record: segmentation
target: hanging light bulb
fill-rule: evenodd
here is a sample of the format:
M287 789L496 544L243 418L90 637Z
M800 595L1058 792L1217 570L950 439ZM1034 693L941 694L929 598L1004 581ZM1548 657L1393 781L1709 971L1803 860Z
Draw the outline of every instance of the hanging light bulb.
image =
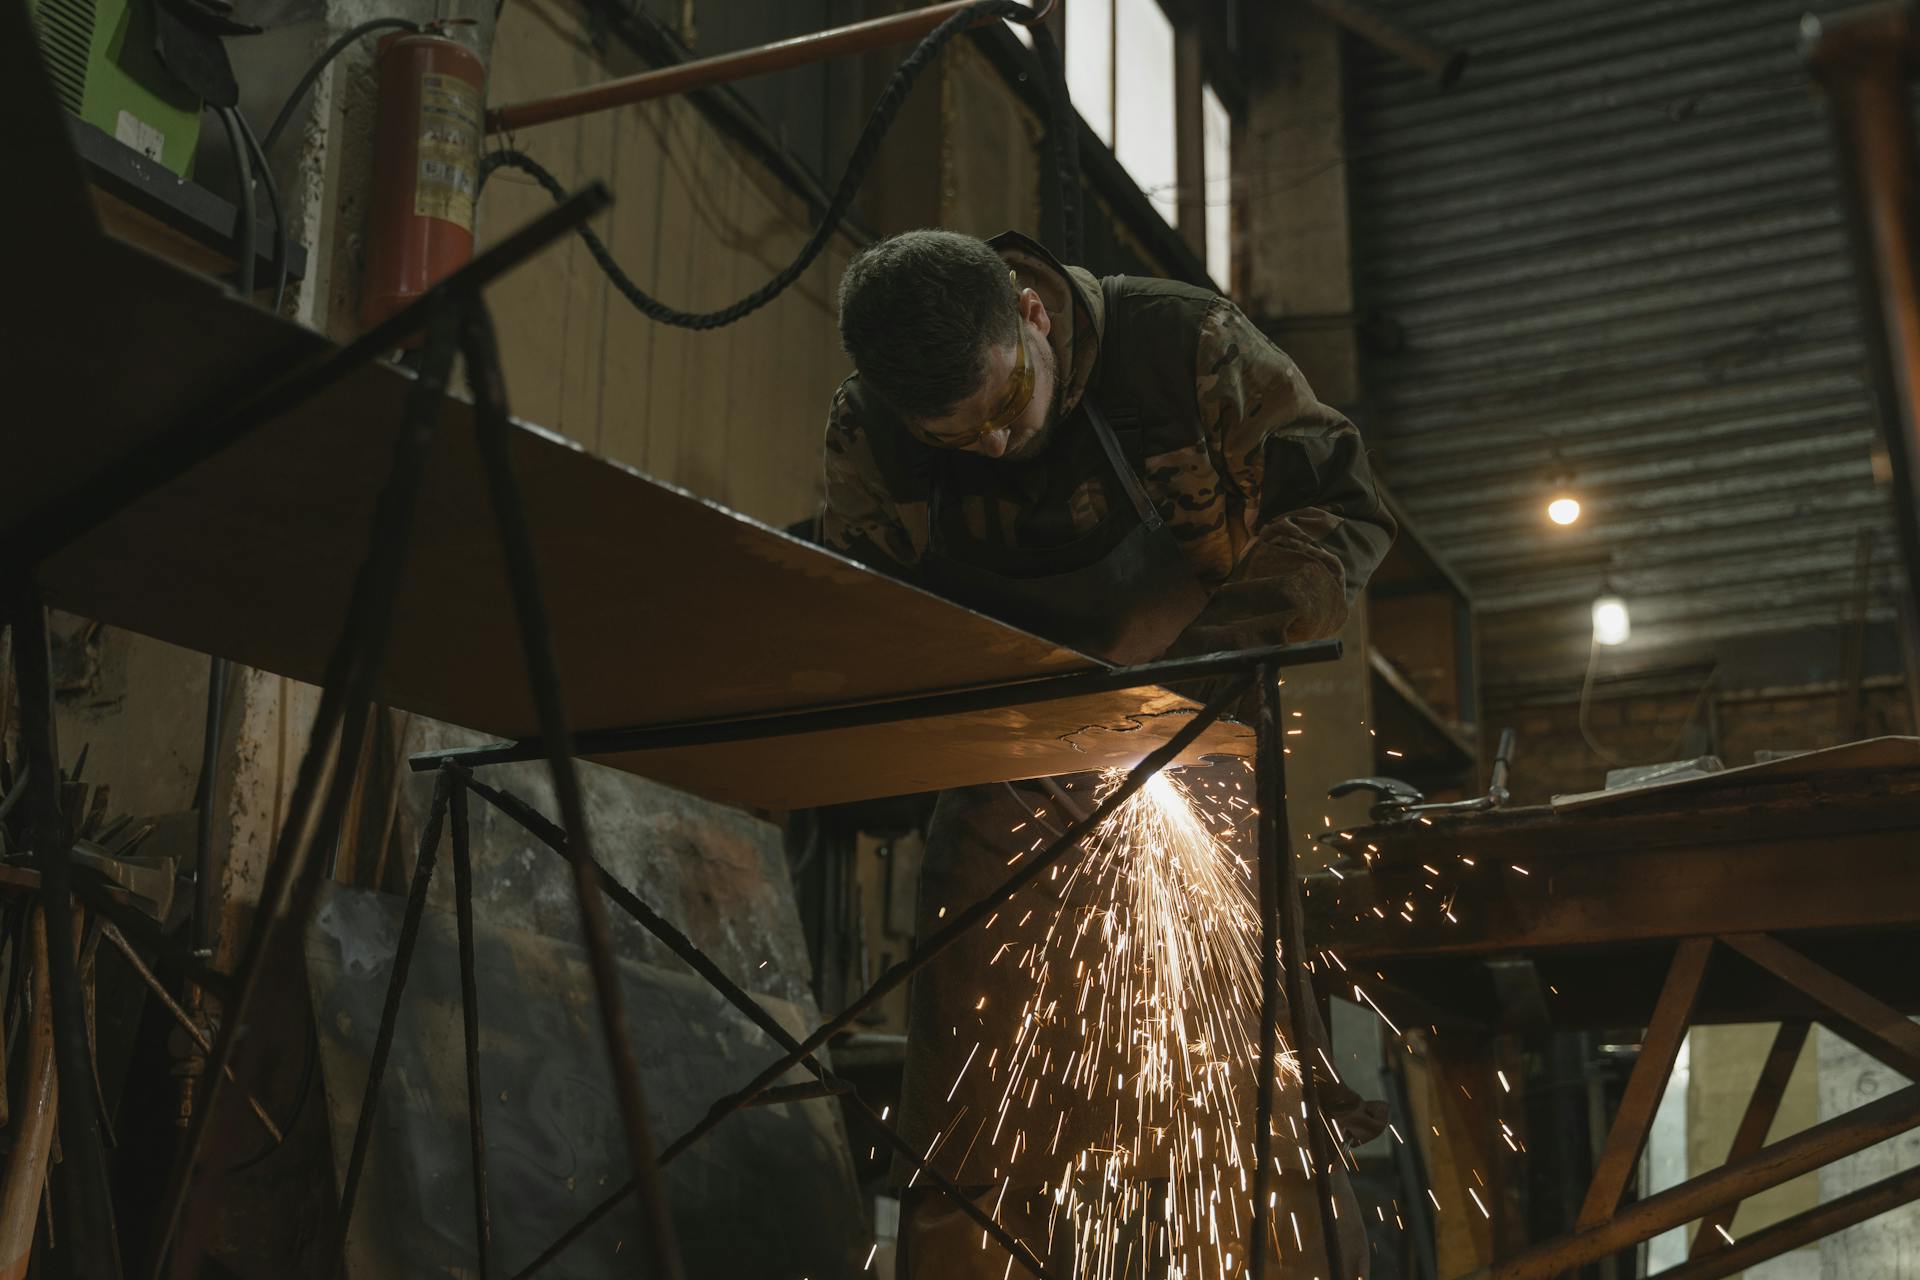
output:
M1568 526L1576 522L1579 518L1582 510L1580 502L1569 494L1555 497L1547 506L1546 511L1549 519L1557 525Z
M1603 594L1594 600L1592 607L1592 625L1593 639L1596 644L1606 646L1616 646L1625 642L1630 636L1630 620L1626 603L1621 596L1610 594Z

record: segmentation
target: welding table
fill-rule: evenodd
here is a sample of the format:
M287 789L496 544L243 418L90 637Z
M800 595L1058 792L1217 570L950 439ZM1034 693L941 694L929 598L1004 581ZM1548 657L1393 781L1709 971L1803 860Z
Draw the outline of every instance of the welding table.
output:
M1761 1146L1810 1018L1916 1080L1920 1073L1920 984L1920 738L1882 738L1673 783L1572 798L1541 806L1357 828L1325 842L1340 858L1305 880L1305 905L1321 991L1352 997L1355 984L1399 1027L1431 1031L1445 1058L1442 1108L1484 1167L1505 1172L1488 1198L1497 1217L1521 1167L1492 1127L1499 1034L1541 1028L1648 1027L1573 1234L1527 1248L1514 1221L1494 1222L1484 1259L1496 1280L1542 1280L1703 1216L1692 1259L1664 1274L1674 1280L1712 1280L1919 1197L1920 1174L1903 1174L1727 1245L1708 1226L1726 1223L1742 1198L1920 1124L1920 1086L1910 1087L1774 1145ZM1624 1209L1619 1207L1687 1027L1695 1023L1780 1021L1784 1024L1726 1166Z

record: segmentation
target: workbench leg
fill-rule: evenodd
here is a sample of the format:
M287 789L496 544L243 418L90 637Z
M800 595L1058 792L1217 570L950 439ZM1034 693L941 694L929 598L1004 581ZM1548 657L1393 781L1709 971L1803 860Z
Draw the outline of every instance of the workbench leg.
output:
M510 453L511 426L502 371L493 326L478 297L468 300L462 343L476 403L476 437L501 538L527 672L536 706L572 867L583 942L594 983L604 1038L647 1227L640 1251L651 1280L678 1280L682 1273L670 1210L650 1127L640 1073L612 946L610 924L598 883L584 803L572 753L572 740L559 678L550 621L543 602L536 555Z
M479 1015L474 944L471 865L468 826L468 793L462 769L452 782L450 801L451 833L462 1004L467 1103L469 1123L476 1246L481 1280L489 1280L491 1241L482 1093L479 1060Z
M162 1277L192 1189L195 1170L264 970L273 958L293 962L326 872L325 860L312 856L313 845L338 830L381 671L406 562L407 550L458 339L457 316L444 306L435 315L418 374L407 395L405 415L386 484L377 499L366 556L356 572L348 613L327 664L320 700L231 991L223 1006L219 1030L159 1214L150 1278Z
M330 1280L341 1273L348 1234L360 1184L409 969L421 925L454 779L449 771L438 773L429 812L423 829L380 1022L370 1060L344 1181L327 1268L321 1274Z
M1600 1154L1587 1195L1576 1223L1576 1230L1588 1230L1613 1216L1631 1179L1689 1025L1693 1009L1705 975L1713 943L1709 938L1686 939L1678 945L1621 1101Z
M61 778L45 610L32 581L22 578L9 585L7 605L13 630L12 650L21 715L20 732L25 755L30 841L41 875L41 898L45 920L60 1119L63 1184L73 1221L67 1237L72 1274L82 1280L107 1280L120 1275L120 1261L99 1116L94 1103L82 991L75 958L69 851L70 832L60 806Z
M1340 1245L1338 1217L1334 1202L1334 1179L1340 1167L1332 1128L1319 1104L1313 1069L1313 1041L1308 1030L1315 997L1305 961L1303 912L1287 817L1282 699L1277 668L1263 663L1254 675L1258 694L1256 775L1258 859L1262 936L1261 1052L1255 1143L1254 1218L1250 1257L1253 1280L1264 1280L1270 1225L1271 1132L1283 960L1286 967L1286 1002L1306 1113L1307 1146L1315 1167L1309 1171L1315 1190L1330 1280L1346 1280L1351 1274Z

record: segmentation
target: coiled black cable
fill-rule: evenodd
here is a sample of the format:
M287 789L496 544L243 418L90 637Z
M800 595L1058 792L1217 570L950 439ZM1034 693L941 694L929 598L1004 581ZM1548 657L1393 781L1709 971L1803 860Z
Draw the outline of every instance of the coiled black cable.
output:
M378 18L361 23L341 35L306 69L262 138L262 150L270 152L289 123L296 107L331 61L357 40L368 34L387 29L402 30L416 33L421 30L420 24L404 18Z
M923 38L897 67L873 109L823 216L794 260L763 285L731 305L709 312L691 312L672 307L643 292L621 268L598 236L585 226L578 230L591 255L617 289L639 312L661 323L694 330L710 330L730 324L766 305L794 282L812 265L838 226L867 175L912 86L934 57L956 36L983 18L998 17L1013 20L1030 19L1034 10L1018 0L980 0L948 18ZM526 172L559 202L569 193L554 175L522 151L508 148L492 152L481 160L480 184L496 169L507 167Z

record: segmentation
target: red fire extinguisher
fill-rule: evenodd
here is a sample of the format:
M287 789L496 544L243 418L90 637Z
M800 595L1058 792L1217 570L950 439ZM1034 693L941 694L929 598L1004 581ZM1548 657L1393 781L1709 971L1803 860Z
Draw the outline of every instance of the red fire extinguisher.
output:
M374 151L375 164L361 320L369 328L394 314L472 257L483 121L485 69L479 57L465 46L436 32L398 33L379 42L377 58L379 108Z

